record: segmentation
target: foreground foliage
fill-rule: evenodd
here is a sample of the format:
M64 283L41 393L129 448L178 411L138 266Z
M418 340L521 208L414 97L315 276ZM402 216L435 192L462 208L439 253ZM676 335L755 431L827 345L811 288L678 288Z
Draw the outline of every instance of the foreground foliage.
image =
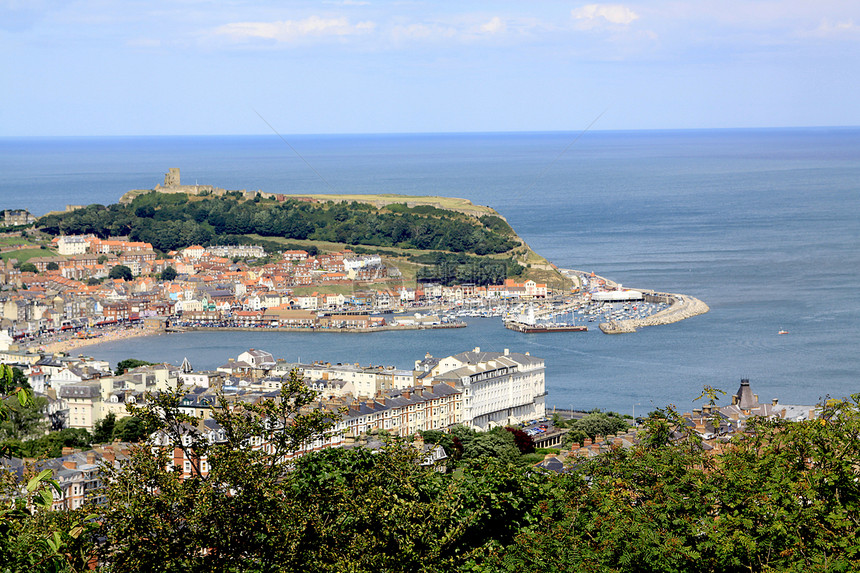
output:
M777 420L753 422L748 433L736 438L715 456L704 450L694 433L670 442L668 430L685 431L681 420L668 409L666 418L651 418L642 446L629 450L618 449L582 464L572 475L560 478L553 491L556 495L541 528L522 530L515 544L497 555L486 571L552 570L557 571L854 571L860 569L860 465L860 394L826 407L822 419L796 423Z
M37 471L32 464L28 464L20 477L11 471L0 471L0 572L9 573L22 571L71 572L82 571L87 568L93 553L93 543L89 533L93 530L95 515L86 515L83 508L77 511L55 512L51 510L54 495L62 492L49 469ZM23 408L34 407L34 397L28 389L18 389L9 398ZM8 402L0 403L0 421L15 413ZM10 457L10 448L4 446L0 451L0 461Z
M101 570L108 571L497 571L854 571L860 569L860 481L860 395L826 405L821 419L806 422L758 421L719 452L708 451L670 408L646 421L640 445L577 461L568 474L549 474L510 462L517 453L512 433L501 430L478 435L463 428L445 436L424 431L424 441L437 440L459 456L454 471L440 472L424 466L424 454L405 441L392 440L380 450L328 449L290 461L279 456L330 425L331 416L307 408L314 398L294 376L275 402L215 412L226 433L225 444L211 445L188 429L201 425L178 412L178 393L163 396L134 412L144 425L178 441L180 450L209 457L208 472L195 465L189 479L180 479L181 468L172 468L173 449L137 449L127 467L111 471L107 505L98 509L100 530L74 538L74 543L99 549ZM19 514L15 529L4 514L2 540L7 556L58 531L69 531L69 523L51 522L45 512ZM30 570L72 570L72 560L34 563ZM260 436L274 445L269 452L248 447Z

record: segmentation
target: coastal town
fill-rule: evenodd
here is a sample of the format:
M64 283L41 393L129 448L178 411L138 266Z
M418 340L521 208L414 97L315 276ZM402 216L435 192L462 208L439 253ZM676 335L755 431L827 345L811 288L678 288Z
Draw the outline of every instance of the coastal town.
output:
M446 430L459 424L485 431L493 427L519 424L546 418L544 359L514 352L488 352L477 349L438 359L429 354L415 361L414 369L344 363L291 364L263 350L250 349L211 371L196 371L188 359L178 367L167 364L143 365L117 374L106 362L89 358L45 357L25 366L28 382L35 395L46 398L44 413L54 431L69 428L92 432L104 418L122 419L131 415L125 406L144 402L149 394L183 389L180 411L201 421L214 436L221 430L211 416L214 409L233 403L257 403L277 397L286 379L295 373L316 396L312 408L328 411L339 420L324 434L314 438L289 456L355 443L358 438L383 431L391 436L408 437L427 430ZM57 506L77 508L84 495L58 498ZM9 363L20 356L8 352L0 354L0 362ZM181 460L179 465L189 470L192 460Z
M290 376L296 376L315 397L311 408L331 413L334 424L287 455L291 458L322 449L367 446L379 433L405 438L429 431L448 431L459 426L485 432L495 427L523 427L541 447L560 446L568 430L549 421L544 360L526 353L473 350L437 359L428 353L415 360L413 369L354 363L291 363L260 349L249 349L212 370L195 370L188 356L181 365L145 363L117 372L110 363L71 352L103 340L119 340L158 333L207 329L371 332L389 329L452 328L465 326L458 316L503 316L508 327L523 332L587 330L551 321L565 313L584 322L606 318L600 329L627 328L618 316L637 326L666 323L694 314L680 296L626 289L592 273L563 271L575 286L570 292L555 292L542 282L508 279L498 285L407 283L397 267L377 253L291 249L270 253L258 245L194 245L159 255L150 243L119 237L100 239L93 235L59 235L23 263L15 258L14 234L7 234L6 259L0 276L3 284L0 360L21 372L35 396L42 398L45 423L54 431L69 429L94 433L106 422L131 417L129 406L145 403L149 396L181 390L181 412L197 420L207 439L216 443L223 431L213 417L213 410L236 404L260 403L276 398ZM68 446L55 462L64 493L54 500L54 508L76 508L97 491L99 462L113 463L128 453L129 443L79 452ZM745 417L758 416L798 419L815 415L815 406L760 405L743 385L735 404L722 414L723 422L714 427L710 411L688 414L691 426L714 444L742 428ZM547 456L541 466L559 471L570 460L637 443L634 425L618 435L593 437ZM189 477L199 460L187 459L187 451L177 448L173 462ZM444 466L445 450L427 443L427 458Z
M599 459L645 451L661 418L667 418L666 443L691 444L706 457L729 454L736 440L756 431L759 423L801 423L826 416L826 404L796 405L760 401L745 378L727 406L719 405L711 388L710 401L687 413L653 411L645 419L611 413L559 410L548 406L545 360L526 351L475 348L447 356L415 356L412 368L352 362L349 356L338 357L342 362L291 362L256 347L225 359L217 368L195 369L193 354L178 365L129 359L116 365L79 353L89 344L158 334L194 331L374 332L466 327L463 316L500 317L507 328L525 335L585 331L595 321L607 335L633 332L640 327L673 323L708 311L707 305L689 296L625 288L593 273L559 269L573 287L559 290L531 279L506 278L498 284L446 284L405 279L397 265L381 254L347 248L322 252L315 247L270 251L257 244L195 245L160 253L151 244L121 236L101 239L92 234L41 237L41 247L18 231L4 236L0 328L0 361L5 391L4 408L28 413L28 421L7 425L2 468L25 494L42 482L53 489L40 505L45 511L105 511L116 476L146 460L161 459L172 480L189 484L208 481L222 462L206 453L222 447L259 455L258 462L279 468L278 480L314 454L362 451L384 456L392 446L414 452L413 463L424 471L449 476L488 457L502 456L546 483ZM263 415L259 433L235 443L236 419L257 416L280 406L290 411L284 419ZM147 432L140 412L155 414L162 428ZM54 439L53 453L29 444ZM302 433L307 420L319 420L318 430ZM302 437L283 441L293 425Z
M387 321L381 313L401 313L408 309L451 309L481 302L543 300L552 294L545 284L509 279L499 285L478 286L471 284L448 286L430 283L405 283L398 269L375 254L359 255L349 250L312 255L307 250L288 250L278 253L275 261L253 266L248 263L267 257L260 246L191 246L158 259L151 244L118 239L101 240L91 236L60 236L53 240L57 255L32 257L22 266L13 256L7 259L0 277L7 288L3 297L2 327L18 342L50 344L62 337L65 342L52 347L67 350L76 343L69 341L69 334L77 335L77 345L100 336L104 328L124 324L140 324L152 329L207 327L227 327L364 330L389 326L409 327L440 326L439 316L413 316L409 320ZM124 277L110 278L117 268L129 271Z
M63 2L0 0L4 85L0 126L0 573L860 573L860 247L860 73L860 1L612 2L231 1Z
M57 254L31 257L22 265L14 256L14 249L9 247L0 279L4 286L0 337L7 335L20 347L52 352L65 352L95 342L109 330L112 336L126 337L170 330L267 328L306 331L337 331L369 332L393 329L446 328L466 326L456 318L470 312L506 317L516 330L536 323L534 309L529 316L522 304L552 302L567 308L606 303L639 301L642 310L649 308L660 311L672 306L672 313L660 312L652 317L639 311L635 325L670 323L708 310L706 305L694 299L692 307L682 295L644 294L583 273L570 275L577 287L572 292L555 292L544 283L507 279L499 285L406 283L398 268L377 254L357 254L350 250L312 254L305 250L278 251L273 262L253 263L271 257L259 246L191 246L158 258L151 244L117 238L101 240L93 236L59 236L50 241ZM537 311L543 318L559 308ZM641 301L663 304L657 309ZM400 316L409 310L418 311L409 316Z

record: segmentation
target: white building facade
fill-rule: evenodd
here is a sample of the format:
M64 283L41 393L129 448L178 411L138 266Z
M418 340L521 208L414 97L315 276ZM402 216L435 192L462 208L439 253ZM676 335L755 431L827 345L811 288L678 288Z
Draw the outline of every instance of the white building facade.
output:
M492 352L481 352L479 347L473 350L444 358L432 369L433 381L454 384L463 391L463 408L462 423L480 430L487 430L495 426L502 426L545 417L546 411L545 364L543 359L533 357L528 354L512 353L505 349L504 353Z

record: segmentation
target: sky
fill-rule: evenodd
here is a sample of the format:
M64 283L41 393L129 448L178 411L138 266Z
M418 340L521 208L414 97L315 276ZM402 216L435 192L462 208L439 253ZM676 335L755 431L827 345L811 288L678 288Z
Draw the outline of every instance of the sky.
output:
M855 0L635 0L606 3L546 0L486 1L281 0L272 2L235 0L0 0L0 136L191 135L285 134L555 131L603 130L674 129L860 125L860 2Z

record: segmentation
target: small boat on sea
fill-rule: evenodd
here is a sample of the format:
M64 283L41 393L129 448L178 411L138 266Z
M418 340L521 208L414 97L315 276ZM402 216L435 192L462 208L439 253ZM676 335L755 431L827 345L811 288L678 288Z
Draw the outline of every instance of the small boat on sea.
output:
M778 333L779 335L788 334L789 334L789 332L785 330L779 330Z

